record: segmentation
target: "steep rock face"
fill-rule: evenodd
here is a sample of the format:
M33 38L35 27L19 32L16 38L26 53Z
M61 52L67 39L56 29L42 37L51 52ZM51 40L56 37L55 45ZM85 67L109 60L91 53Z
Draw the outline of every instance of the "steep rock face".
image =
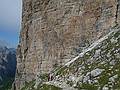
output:
M120 26L115 26L110 29L110 33L109 33L103 37L96 41L90 46L84 50L77 56L69 61L61 67L57 68L49 75L48 74L48 78L51 77L48 81L44 74L39 77L39 81L33 80L30 82L25 84L22 90L31 90L29 89L36 90L119 90L120 88L120 77L119 79L120 73Z
M64 83L65 83L69 86L73 87L79 90L83 89L88 90L119 90L120 88L120 77L119 79L120 73L120 27L115 27L110 30L112 30L109 34L104 37L100 39L94 43L89 47L77 56L67 63L65 65L54 72L55 76L53 77L55 77L51 84L52 84L56 86L56 84L59 88L58 84L53 83L56 82L61 83L61 86L64 87ZM67 88L65 89L67 90Z
M20 43L18 47L17 58L18 64L17 64L16 85L18 90L20 89L25 82L26 81L30 81L35 78L37 74L42 73L48 73L55 68L67 62L72 58L79 54L80 52L91 44L96 40L97 40L103 36L108 32L109 32L109 28L110 28L116 25L119 21L119 16L120 18L119 11L119 0L24 0L23 3L23 12L22 29L20 35Z
M7 48L7 47L2 45L2 47L0 44L0 90L7 90L11 88L12 84L13 80L14 82L16 67L16 50L12 48Z

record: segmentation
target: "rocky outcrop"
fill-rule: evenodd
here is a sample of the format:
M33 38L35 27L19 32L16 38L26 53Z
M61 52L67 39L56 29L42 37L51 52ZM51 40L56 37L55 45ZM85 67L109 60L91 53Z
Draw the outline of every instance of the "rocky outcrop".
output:
M39 82L35 81L37 80L33 80L30 82L25 84L22 90L63 90L119 90L120 88L120 78L119 80L120 72L120 26L115 26L110 29L110 33L109 33L103 37L96 41L94 43L84 50L77 56L69 61L61 67L57 68L49 75L48 76L44 74L39 77ZM45 79L50 77L52 79L46 80L48 79Z
M12 86L12 82L13 82L15 78L16 64L16 50L12 48L7 48L7 47L0 44L0 90L7 90L11 88Z
M119 4L120 6L119 0L23 0L22 31L21 29L20 38L20 43L18 47L17 58L18 63L17 64L16 84L17 90L21 90L19 89L24 85L26 81L30 81L32 80L41 73L49 73L57 67L63 65L70 60L76 56L83 50L85 49L92 44L92 43L105 35L109 32L110 28L118 24L119 22L120 15Z
M78 90L84 89L87 90L119 90L120 88L120 81L119 77L120 67L120 27L113 27L111 30L111 32L97 41L95 42L89 47L77 56L67 63L62 67L55 71L54 70L55 77L51 84L56 85L59 87L59 85L54 83L54 82L58 82L62 84L60 85L63 87L65 87L64 83L69 86L77 89ZM67 90L67 89L68 88L64 89Z

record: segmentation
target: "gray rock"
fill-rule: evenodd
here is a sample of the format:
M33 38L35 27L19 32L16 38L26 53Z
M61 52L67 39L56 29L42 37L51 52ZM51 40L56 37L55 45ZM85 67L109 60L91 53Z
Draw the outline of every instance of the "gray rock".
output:
M115 26L115 25L119 24L120 19L119 0L24 0L23 2L22 25L22 29L20 35L20 42L17 51L17 63L16 84L17 90L21 90L20 89L25 83L25 81L30 81L34 79L38 74L39 73L49 73L57 67L63 65L69 60L77 56L80 52L88 47L97 40L107 34L110 30L110 28Z

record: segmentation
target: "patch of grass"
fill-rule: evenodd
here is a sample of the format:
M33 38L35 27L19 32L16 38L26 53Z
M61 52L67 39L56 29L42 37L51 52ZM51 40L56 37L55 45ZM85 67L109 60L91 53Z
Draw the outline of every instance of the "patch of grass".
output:
M98 86L92 85L93 84L89 84L85 83L87 84L84 83L78 86L78 90L84 90L82 89L87 90L98 90Z
M14 78L9 78L5 79L2 83L1 88L0 86L0 90L10 90L12 88L12 84L14 80Z
M63 90L59 87L58 87L51 85L43 84L40 89L39 87L37 90Z

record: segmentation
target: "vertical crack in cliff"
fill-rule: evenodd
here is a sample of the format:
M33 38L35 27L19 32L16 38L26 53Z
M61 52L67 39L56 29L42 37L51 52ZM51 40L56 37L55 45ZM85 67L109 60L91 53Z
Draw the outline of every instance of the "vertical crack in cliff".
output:
M118 23L117 21L118 17L119 5L119 0L115 1L117 2L116 9L115 22L116 26Z

